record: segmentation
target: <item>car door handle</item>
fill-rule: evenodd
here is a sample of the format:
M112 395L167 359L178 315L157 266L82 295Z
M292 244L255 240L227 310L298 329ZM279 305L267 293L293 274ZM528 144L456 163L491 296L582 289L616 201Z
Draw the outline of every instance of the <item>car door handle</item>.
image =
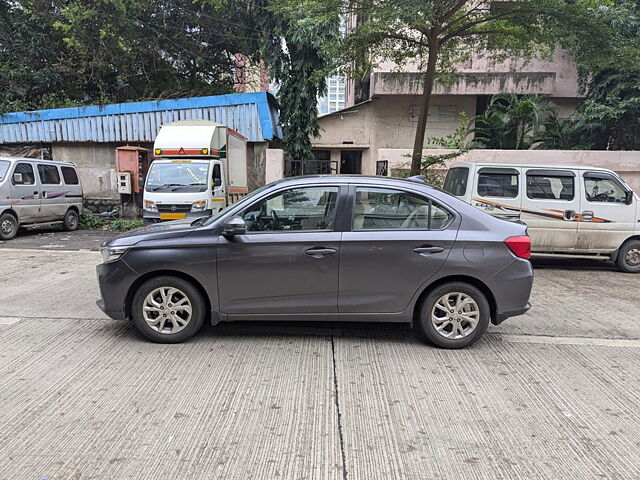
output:
M576 217L576 213L575 210L565 210L563 215L563 219L567 221L574 221Z
M594 215L593 211L583 211L582 214L582 220L586 222L588 221L592 221Z
M434 246L423 246L412 249L414 252L420 254L427 254L440 253L444 251L444 247Z
M307 249L305 252L306 254L311 256L315 258L320 258L328 255L332 255L336 253L337 251L338 250L332 248L318 247L312 247L314 248Z

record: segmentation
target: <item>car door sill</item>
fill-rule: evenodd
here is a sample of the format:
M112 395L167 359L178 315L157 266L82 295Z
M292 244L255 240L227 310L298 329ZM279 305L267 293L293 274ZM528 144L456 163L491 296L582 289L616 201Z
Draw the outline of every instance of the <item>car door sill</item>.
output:
M227 314L225 320L228 321L319 321L328 322L332 321L357 322L390 322L403 323L412 321L412 316L411 312L384 313L339 313L310 313L288 314Z

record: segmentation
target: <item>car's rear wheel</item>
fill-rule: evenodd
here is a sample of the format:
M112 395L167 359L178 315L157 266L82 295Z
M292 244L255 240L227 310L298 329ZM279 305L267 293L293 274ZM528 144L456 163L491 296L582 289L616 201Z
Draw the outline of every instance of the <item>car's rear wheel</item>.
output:
M67 212L63 220L63 226L64 230L69 231L73 231L77 229L79 225L79 218L78 214L75 210L71 209L67 211Z
M15 216L10 213L6 212L0 215L0 240L9 240L13 238L17 235L19 228L18 222Z
M420 332L427 341L439 347L453 349L466 347L474 343L483 335L490 321L490 307L485 295L476 287L467 283L455 282L438 286L425 297L420 306L417 321Z
M135 294L132 304L132 312L134 323L140 332L152 341L162 343L179 343L195 335L200 329L204 321L206 312L206 303L200 291L191 283L181 278L170 276L159 276L151 279L142 284Z
M616 262L618 267L623 271L629 273L640 273L640 240L631 240L624 243L619 250L617 260Z

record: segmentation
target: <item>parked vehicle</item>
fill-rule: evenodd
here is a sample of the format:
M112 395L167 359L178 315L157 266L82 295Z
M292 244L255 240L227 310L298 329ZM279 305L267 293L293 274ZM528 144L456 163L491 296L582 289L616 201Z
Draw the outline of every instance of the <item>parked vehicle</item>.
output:
M444 190L462 200L493 215L527 223L533 252L548 253L594 255L606 255L616 262L619 268L626 272L640 273L640 216L639 197L615 172L597 167L477 163L459 162L449 169L444 184Z
M246 191L246 140L243 136L221 124L202 120L186 120L163 125L160 130L154 144L154 153L159 159L153 162L147 175L143 198L144 205L143 216L145 223L152 223L164 220L170 220L208 216L225 208L229 202L228 195L238 191Z
M42 223L62 222L65 231L78 229L80 215L83 207L83 195L82 188L76 168L73 163L22 158L0 157L0 240L9 240L16 236L20 227Z
M133 318L135 325L150 340L167 343L180 342L194 335L205 321L276 320L416 322L427 341L444 348L466 347L480 338L490 322L496 324L527 311L534 273L528 259L530 242L524 225L498 219L422 182L378 177L312 176L281 180L259 189L222 212L207 219L175 221L142 228L111 239L102 245L103 263L97 267L102 298L97 305L113 319Z

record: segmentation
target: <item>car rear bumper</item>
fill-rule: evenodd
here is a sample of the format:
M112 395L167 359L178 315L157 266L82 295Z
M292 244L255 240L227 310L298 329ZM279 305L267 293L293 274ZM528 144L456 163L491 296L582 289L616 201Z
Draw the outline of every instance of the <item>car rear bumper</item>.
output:
M511 317L521 315L527 312L531 308L531 304L527 303L525 307L520 309L511 311L505 312L496 313L495 317L492 321L493 324L497 325L501 323L505 320Z
M530 299L534 276L532 265L528 260L520 259L516 259L510 264L501 270L492 277L490 287L494 297L495 303L495 314L492 319L492 323L499 324L508 318L526 313L531 308Z

